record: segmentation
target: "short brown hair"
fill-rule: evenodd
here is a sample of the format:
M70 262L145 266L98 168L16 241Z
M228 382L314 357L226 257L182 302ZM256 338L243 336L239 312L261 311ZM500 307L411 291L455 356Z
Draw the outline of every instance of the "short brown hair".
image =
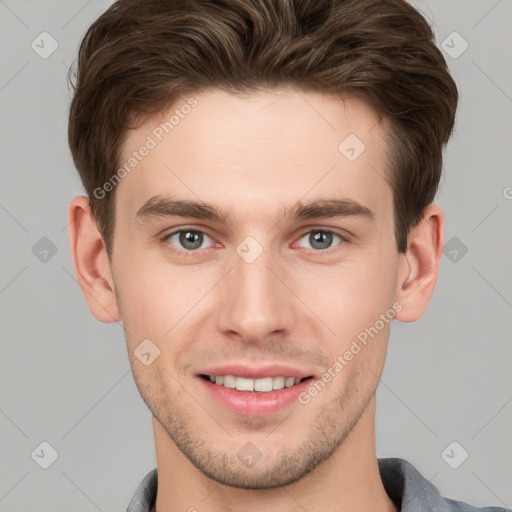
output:
M396 243L400 252L406 252L408 233L422 218L425 208L434 200L442 171L442 152L452 132L458 100L457 89L441 53L435 44L432 29L420 13L404 0L118 0L90 26L80 46L73 97L70 109L68 138L73 158L90 201L91 209L111 258L115 208L114 191L99 200L93 192L115 174L127 132L141 116L163 109L181 94L200 92L213 87L235 94L288 86L301 90L343 96L352 96L364 100L390 123L386 135L389 147L389 174L386 178L393 190Z

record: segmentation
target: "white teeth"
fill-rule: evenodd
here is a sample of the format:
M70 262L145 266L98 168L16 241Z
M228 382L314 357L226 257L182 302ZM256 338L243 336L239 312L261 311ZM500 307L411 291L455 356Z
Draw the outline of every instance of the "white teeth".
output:
M290 387L294 385L294 383L295 379L292 377L290 377L285 379L285 387Z
M274 377L273 382L273 388L274 390L278 390L284 388L285 382L285 377Z
M273 387L273 379L270 377L266 378L263 378L254 380L254 389L255 391L264 392L268 392L272 391Z
M235 388L236 386L236 380L234 376L230 375L225 375L224 378L223 385L226 387L231 388Z
M295 385L299 384L302 378L286 377L281 376L275 377L267 377L258 379L254 379L241 377L236 377L232 375L226 375L224 376L208 376L210 381L218 385L233 389L237 389L238 391L261 392L269 392L274 390L278 390Z
M252 379L247 378L237 377L235 382L236 382L235 388L239 391L254 391L254 380Z

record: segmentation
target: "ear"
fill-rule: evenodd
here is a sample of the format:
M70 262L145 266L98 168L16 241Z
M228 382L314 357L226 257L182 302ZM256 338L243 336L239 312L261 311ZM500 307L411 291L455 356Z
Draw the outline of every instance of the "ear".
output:
M404 322L412 322L421 318L426 311L434 290L437 279L444 241L444 214L439 206L431 204L426 209L423 217L419 224L411 230L408 240L408 248L405 254L401 254L399 266L397 286L394 299L402 305L402 309L395 314L395 319Z
M120 315L115 295L115 291L110 264L103 240L98 230L90 208L88 199L83 196L76 196L70 203L68 209L68 227L71 253L77 278L88 305L90 311L95 318L106 323L112 323L120 320Z

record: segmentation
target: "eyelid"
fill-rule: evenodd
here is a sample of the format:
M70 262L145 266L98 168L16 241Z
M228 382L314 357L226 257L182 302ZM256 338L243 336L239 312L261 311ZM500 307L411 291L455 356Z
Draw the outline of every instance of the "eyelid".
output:
M214 238L209 232L208 228L202 227L198 227L191 225L185 225L181 226L176 226L172 228L168 228L162 231L157 235L164 239L174 234L184 231L190 231L199 232L208 236L213 239Z
M300 238L309 233L314 232L322 232L334 234L346 240L349 240L350 236L354 236L346 230L342 230L342 232L337 228L332 227L312 226L314 227L301 228L305 230L300 232L303 233L298 237Z

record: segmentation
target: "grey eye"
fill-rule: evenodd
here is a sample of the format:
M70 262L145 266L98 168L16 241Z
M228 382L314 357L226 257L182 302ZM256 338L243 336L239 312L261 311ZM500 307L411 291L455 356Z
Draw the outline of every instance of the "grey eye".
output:
M305 234L300 240L304 240L310 245L305 247L317 250L324 250L330 248L336 238L340 241L342 241L342 237L336 234L329 231L316 230Z
M180 249L184 249L188 251L193 251L199 249L203 244L206 239L212 239L207 235L200 231L188 229L173 232L168 238L167 238L169 242L176 246Z

